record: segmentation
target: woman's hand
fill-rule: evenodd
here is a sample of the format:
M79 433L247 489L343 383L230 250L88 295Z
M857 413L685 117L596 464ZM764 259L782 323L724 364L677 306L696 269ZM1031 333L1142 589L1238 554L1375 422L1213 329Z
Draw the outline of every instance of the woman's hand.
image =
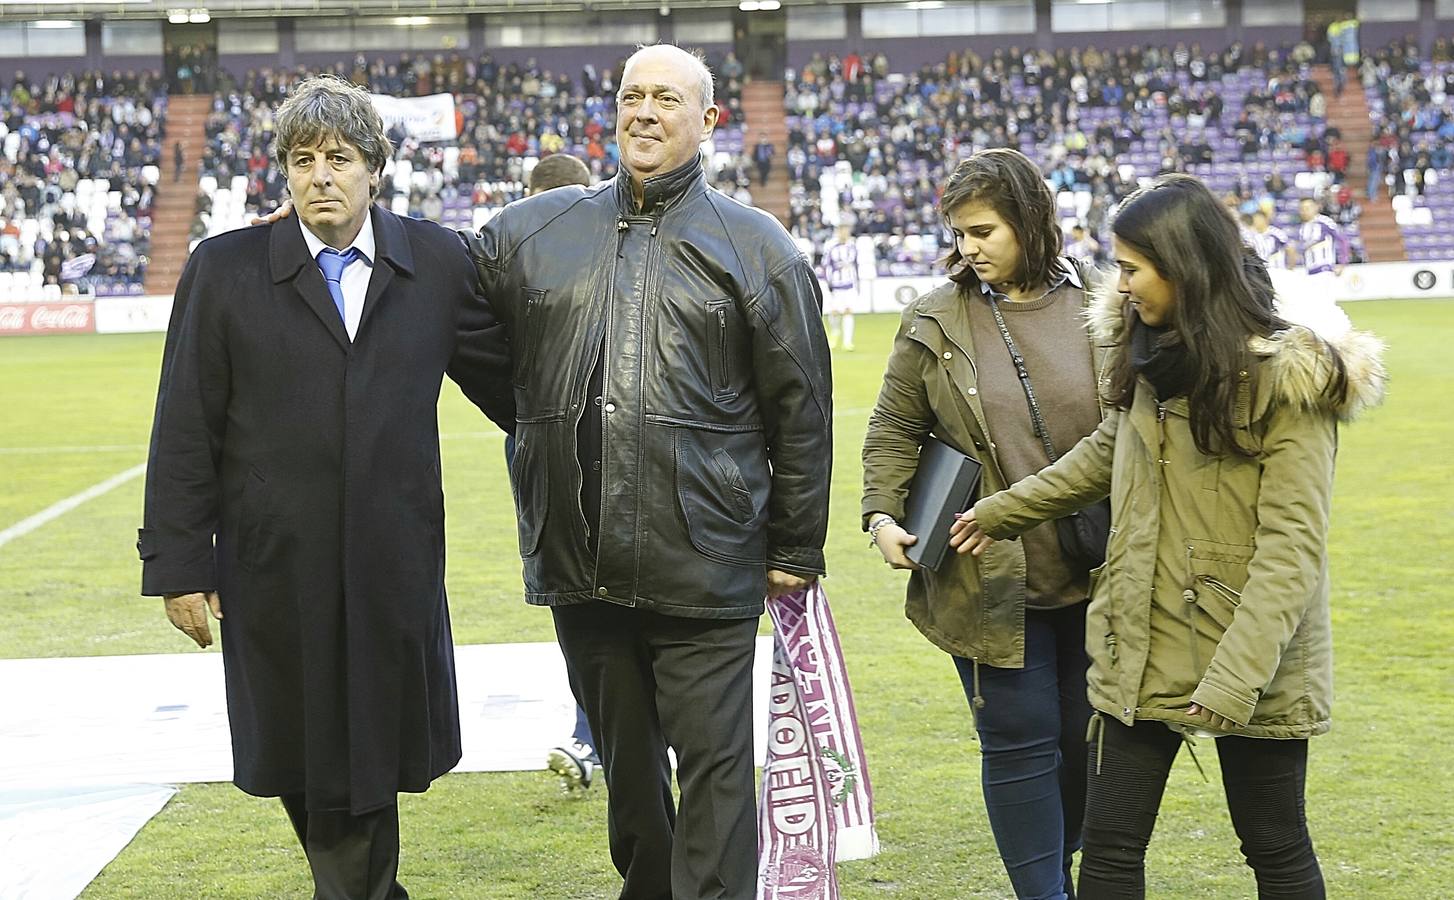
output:
M875 544L886 562L894 569L916 570L921 567L906 556L906 549L917 542L917 536L910 534L901 526L894 522L888 522L879 526L875 534Z
M949 543L959 554L968 553L976 557L982 556L985 551L995 540L987 535L976 521L973 506L964 512L956 515L956 521L951 525Z
M1217 731L1230 732L1240 729L1241 725L1215 712L1196 703L1192 703L1187 710L1189 716L1200 720L1206 724L1208 728Z

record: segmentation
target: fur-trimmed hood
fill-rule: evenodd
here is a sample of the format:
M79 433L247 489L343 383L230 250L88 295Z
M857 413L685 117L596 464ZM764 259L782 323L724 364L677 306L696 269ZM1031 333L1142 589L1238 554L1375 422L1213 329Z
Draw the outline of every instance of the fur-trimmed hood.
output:
M1275 302L1277 313L1293 327L1266 338L1251 338L1248 349L1264 359L1258 374L1263 402L1294 405L1307 409L1329 409L1343 421L1349 421L1383 401L1388 377L1382 358L1384 343L1374 335L1354 329L1345 312L1332 301L1306 290L1290 295L1278 295ZM1097 287L1095 298L1085 311L1089 326L1097 344L1119 344L1126 321L1126 301L1113 277L1105 277ZM1346 371L1348 389L1341 403L1333 404L1324 391L1333 373L1329 348L1340 356Z

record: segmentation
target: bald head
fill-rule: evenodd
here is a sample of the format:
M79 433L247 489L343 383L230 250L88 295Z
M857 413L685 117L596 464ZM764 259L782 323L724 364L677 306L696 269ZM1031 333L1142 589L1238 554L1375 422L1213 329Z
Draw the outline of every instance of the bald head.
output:
M689 51L672 44L660 43L652 45L642 45L628 58L623 71L623 84L629 81L632 68L636 62L649 60L667 62L675 66L679 66L700 84L700 102L704 109L714 105L714 83L712 74L700 51Z

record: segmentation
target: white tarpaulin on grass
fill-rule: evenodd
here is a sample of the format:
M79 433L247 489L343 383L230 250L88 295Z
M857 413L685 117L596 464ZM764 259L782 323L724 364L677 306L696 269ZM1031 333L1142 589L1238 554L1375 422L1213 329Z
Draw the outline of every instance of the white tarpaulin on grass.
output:
M0 660L0 900L73 898L165 803L175 783L231 781L232 767L220 652L112 657ZM465 645L455 648L464 757L454 771L543 771L548 750L568 739L576 720L561 653L555 643ZM772 638L760 637L754 674L754 722L766 721ZM766 735L759 729L756 735L756 764L764 760ZM66 892L51 878L68 878Z
M62 900L78 896L96 875L125 847L146 822L164 806L177 789L158 785L128 785L113 787L0 790L0 897L4 900Z

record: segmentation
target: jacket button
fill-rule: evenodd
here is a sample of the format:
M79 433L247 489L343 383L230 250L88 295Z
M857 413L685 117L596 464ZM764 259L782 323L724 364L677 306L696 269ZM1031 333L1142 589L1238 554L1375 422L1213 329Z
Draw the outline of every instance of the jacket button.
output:
M607 403L604 408L607 413L613 413L616 408L614 403Z
M597 595L600 597L606 597L608 593L608 589L605 587L599 587L597 590Z
M952 359L952 352L947 351L943 353L943 358L947 360Z
M917 329L917 326L912 326L909 330L910 335L911 334L916 333Z
M967 394L970 396L977 396L977 388L973 387L967 388Z

